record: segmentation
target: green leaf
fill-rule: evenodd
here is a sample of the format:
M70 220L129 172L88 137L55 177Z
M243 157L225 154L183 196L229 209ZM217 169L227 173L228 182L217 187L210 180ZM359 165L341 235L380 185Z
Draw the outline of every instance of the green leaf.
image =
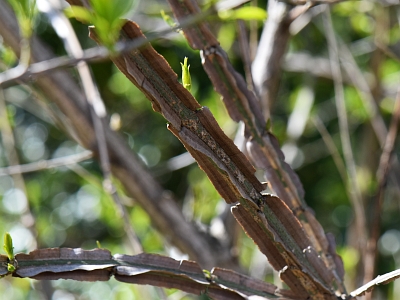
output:
M3 44L3 45L0 46L0 59L5 65L10 67L10 66L14 65L17 61L17 58L13 50L9 47Z
M104 0L91 0L90 2L92 10L82 7L73 6L65 11L66 15L70 17L72 16L85 23L89 23L94 25L97 34L102 44L109 48L111 51L119 36L119 31L125 22L124 17L132 8L135 1L133 0L116 0L112 1Z
M9 233L5 233L4 238L4 243L3 247L9 259L9 260L13 260L14 258L13 248L13 244L11 236Z
M189 91L191 90L191 78L189 68L191 67L187 63L188 58L186 56L184 59L184 63L182 64L181 62L182 70L182 83L185 88Z
M236 10L232 10L220 11L218 14L219 17L224 20L234 20L238 19L249 20L254 20L263 21L267 18L267 14L266 10L263 9L258 7L243 7Z
M12 7L16 15L20 28L21 35L25 38L29 38L32 34L32 31L35 20L35 17L37 13L36 0L7 0Z
M212 280L212 276L211 272L205 269L201 270L203 271L203 273L207 280L211 281Z
M171 27L175 27L176 25L176 24L171 17L167 14L166 14L164 10L161 10L160 13L164 21Z
M91 5L95 14L102 17L104 19L110 24L113 24L121 18L125 17L125 16L132 8L135 0L116 0L112 1L104 0L91 0Z
M78 6L72 6L64 10L64 12L66 15L66 16L70 18L73 17L79 20L84 23L87 23L94 24L94 17L92 13L86 8Z
M7 265L7 270L10 272L14 272L16 269L14 265L9 263Z

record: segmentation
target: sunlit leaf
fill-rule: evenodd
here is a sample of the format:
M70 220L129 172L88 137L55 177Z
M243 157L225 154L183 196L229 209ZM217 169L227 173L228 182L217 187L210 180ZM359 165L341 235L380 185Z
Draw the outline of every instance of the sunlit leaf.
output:
M232 10L220 11L218 14L219 17L224 20L234 20L238 19L249 20L256 20L263 21L267 18L267 14L266 10L263 9L258 7L243 7L236 10Z
M24 38L28 38L32 35L33 25L35 21L35 17L37 12L36 4L36 0L7 0L12 7L16 15L20 28L21 33Z
M81 22L93 24L93 22L94 18L92 13L87 9L83 7L77 6L72 6L64 10L65 14L69 17L73 17L81 21Z
M14 259L14 255L13 250L14 249L12 239L10 234L9 233L5 233L4 238L4 243L3 247L9 259L12 260Z
M191 90L191 81L190 70L189 72L190 65L187 64L188 59L186 56L184 59L184 63L182 64L181 62L182 72L182 83L185 88L189 91Z

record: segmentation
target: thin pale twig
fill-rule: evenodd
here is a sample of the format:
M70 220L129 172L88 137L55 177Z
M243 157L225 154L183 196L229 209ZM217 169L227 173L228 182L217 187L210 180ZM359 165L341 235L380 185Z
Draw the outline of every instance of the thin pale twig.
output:
M335 99L338 114L340 135L341 139L344 158L346 164L347 176L347 184L346 184L348 191L351 196L350 199L355 211L357 232L359 238L358 245L360 251L363 252L365 249L366 237L366 223L361 193L359 185L356 179L357 173L353 154L351 146L347 116L345 105L343 84L339 61L338 48L332 23L329 6L327 6L323 20L328 44L329 55L331 63L331 69L334 81ZM361 256L364 257L364 252Z
M253 61L256 55L257 50L258 46L258 21L256 20L250 20L249 24L250 28L249 39L249 43L250 57L252 61ZM257 7L258 0L251 0L251 4L249 4L253 7Z
M400 118L400 90L399 88L397 93L395 107L388 133L380 159L376 176L378 181L378 189L374 204L373 215L370 238L368 242L366 260L366 265L364 279L364 284L372 280L374 276L376 268L377 252L377 244L381 230L381 214L385 190L387 184L390 167L390 163L394 149Z
M81 62L96 62L109 59L113 56L120 55L141 47L148 43L160 38L179 29L187 27L200 21L214 12L212 9L208 11L182 20L179 25L162 30L155 33L150 33L145 37L148 39L140 38L126 42L118 42L115 46L115 52L111 53L106 47L102 46L93 47L83 51L81 56L72 57L68 56L59 57L31 64L26 70L22 70L14 68L0 74L0 86L6 87L14 84L18 80L26 81L31 79L32 76L38 75L42 75L57 69L76 66Z
M251 64L252 60L249 52L248 49L249 42L246 30L245 22L242 20L238 20L237 22L238 34L239 45L240 47L244 68L248 89L255 92L255 88L254 83L251 72Z
M46 160L40 160L40 161L27 164L19 165L13 165L4 168L0 168L0 176L19 174L33 172L65 166L78 163L92 158L92 151L84 151L77 154L57 158Z
M383 147L387 133L387 129L383 120L379 112L378 106L375 101L370 88L364 75L358 67L349 49L344 43L340 41L339 46L340 55L339 56L343 67L348 74L348 77L353 83L359 92L361 97L362 97L364 106L370 117L372 126L378 141L381 147Z
M315 116L312 120L313 123L321 135L326 146L333 159L337 169L341 177L343 182L346 183L347 179L347 176L346 167L333 140L332 136L329 133L319 116Z
M322 4L331 4L339 2L341 2L344 0L279 0L277 1L282 2L293 5L302 5L309 4L313 5Z

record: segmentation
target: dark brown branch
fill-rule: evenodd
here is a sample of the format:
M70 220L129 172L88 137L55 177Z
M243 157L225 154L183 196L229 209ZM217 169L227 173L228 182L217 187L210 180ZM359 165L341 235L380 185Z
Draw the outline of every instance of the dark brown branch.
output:
M104 123L106 140L109 148L110 159L113 175L121 181L130 196L136 200L151 217L154 225L170 242L199 262L203 267L210 268L217 265L234 269L239 269L236 259L231 256L230 249L223 248L213 240L209 240L204 234L200 234L194 226L186 222L171 193L164 191L133 154L131 150L121 138ZM96 155L97 147L94 138L93 126L90 120L89 110L85 103L81 90L66 71L58 70L47 76L42 76L35 81L35 85L42 90L43 94L50 100L57 104L61 111L67 116L70 123L74 128L80 143L85 147L92 150ZM17 52L19 51L19 38L18 27L13 13L4 0L0 0L0 32L5 42ZM55 57L36 37L33 37L31 47L33 52L32 57L34 62L45 61Z
M211 80L216 91L220 93L232 119L236 121L242 121L245 125L245 134L247 141L247 147L246 152L255 167L263 170L269 185L276 194L286 203L301 222L314 248L319 252L326 265L336 279L339 293L345 293L342 277L343 273L343 267L337 254L327 249L333 249L330 245L321 226L304 202L304 192L298 177L284 160L284 156L275 137L264 129L265 120L260 114L260 103L248 89L243 77L234 70L225 53L210 30L207 21L184 30L186 37L192 48L201 50L202 61L204 68ZM196 1L186 0L182 2L169 0L177 20L199 12Z
M146 284L168 288L175 288L190 293L198 295L206 294L213 299L226 300L243 300L250 296L266 297L262 299L278 298L283 300L298 299L297 295L287 290L278 289L275 285L243 275L230 270L215 268L211 271L203 271L197 263L185 260L178 261L168 257L154 254L125 255L117 254L112 256L109 250L103 249L84 250L80 248L49 248L45 249L38 249L27 254L20 253L15 256L14 266L17 268L11 273L13 277L28 278L39 280L47 280L70 279L78 281L107 281L113 276L117 281L134 284ZM0 276L11 274L7 270L7 263L11 263L6 256L0 254Z
M326 268L325 264L310 243L300 224L291 211L279 198L268 195L260 194L264 188L254 175L254 169L229 138L224 134L207 108L201 107L189 92L177 81L177 77L163 57L159 54L149 45L140 49L113 59L118 68L146 95L153 105L153 109L161 114L170 122L169 129L177 136L208 176L218 191L227 203L239 203L234 208L239 212L235 215L247 234L253 239L268 258L276 270L280 270L286 283L300 296L319 295L329 299L333 299L333 295L338 293L336 286L337 279L333 272ZM132 22L126 22L121 33L122 39L132 39L142 36L139 26ZM98 42L95 31L91 30L90 36ZM295 268L302 271L294 272ZM311 224L315 227L318 223ZM309 217L309 223L313 220Z

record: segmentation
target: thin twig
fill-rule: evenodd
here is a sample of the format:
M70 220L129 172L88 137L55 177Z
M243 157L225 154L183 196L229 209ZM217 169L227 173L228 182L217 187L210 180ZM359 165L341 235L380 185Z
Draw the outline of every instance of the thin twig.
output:
M136 254L144 252L138 238L131 225L126 209L122 203L115 187L112 182L111 175L111 170L103 122L106 116L106 109L99 92L94 82L87 64L83 61L76 64L86 100L90 107L91 117L93 124L98 147L101 168L104 176L103 187L107 193L109 193L113 199L118 211L124 222L125 231L132 247L133 253ZM68 19L59 11L50 5L45 11L57 33L62 40L68 53L71 57L78 58L83 56L83 51L76 35ZM57 27L60 23L64 25L62 35ZM68 34L64 33L68 29Z
M56 158L47 160L43 160L36 162L31 163L22 165L13 165L4 168L0 168L0 176L19 174L32 172L60 167L78 163L89 159L93 156L91 151L84 151L77 154Z
M338 48L332 23L329 6L326 6L325 15L323 19L328 43L329 57L330 57L332 74L334 79L334 85L336 105L338 114L340 135L342 144L343 153L347 171L347 184L346 184L348 191L351 196L350 199L355 211L357 231L359 239L357 243L360 251L364 252L367 234L366 236L366 225L365 214L360 188L356 178L357 174L356 167L350 141L349 130L344 98L344 93L341 73L338 52ZM364 253L361 255L364 259Z
M255 91L254 81L253 80L251 72L251 64L252 60L249 52L248 49L249 42L246 30L245 23L242 19L237 21L238 35L239 45L240 47L242 59L243 62L246 79L248 89L252 91Z
M323 4L331 4L341 2L344 0L279 0L277 1L282 2L293 5L303 5L308 4L312 5Z
M339 56L343 67L348 74L348 78L351 79L354 85L357 89L362 97L364 106L370 117L372 126L378 141L381 147L383 147L385 141L385 137L387 134L387 130L384 121L379 113L379 109L375 101L370 88L364 75L358 67L349 49L344 43L340 41L339 44L340 55Z
M347 176L346 167L333 140L332 136L329 133L321 119L320 120L319 116L315 116L312 120L313 123L318 131L321 135L326 146L333 159L336 166L341 177L343 182L346 183L347 181ZM350 199L350 194L349 197Z
M400 117L400 90L399 88L397 93L395 107L388 133L380 159L376 176L378 181L378 189L374 205L370 239L368 241L365 266L364 284L372 280L374 276L376 268L377 252L377 244L381 230L381 214L385 190L387 184L390 167L390 163L393 152L397 134ZM369 299L370 295L368 295Z
M250 25L249 44L250 55L251 61L253 61L256 55L257 50L258 46L258 21L256 20L250 20L249 25ZM259 0L251 0L251 4L249 4L253 7L257 7L258 1Z
M115 50L112 54L106 47L100 46L95 47L84 50L80 56L73 57L67 56L59 57L31 64L26 70L18 69L14 68L0 74L0 86L7 87L14 84L18 80L26 81L31 79L32 76L45 74L49 72L57 69L76 66L81 62L95 62L109 59L113 56L120 55L141 47L147 44L179 29L187 27L200 21L216 11L210 10L208 11L185 19L178 25L174 27L169 27L156 33L151 33L147 34L146 38L140 38L126 42L118 42L115 46Z

